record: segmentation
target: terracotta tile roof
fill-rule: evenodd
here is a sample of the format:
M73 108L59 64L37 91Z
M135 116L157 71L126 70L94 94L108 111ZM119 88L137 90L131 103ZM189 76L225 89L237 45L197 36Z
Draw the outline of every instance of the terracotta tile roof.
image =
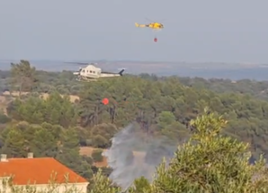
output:
M66 181L65 176L68 175L68 183L85 183L88 181L77 174L53 158L12 158L5 162L0 162L0 177L3 177L13 175L13 183L17 185L38 184L49 184L49 180L54 180L58 183L65 183Z

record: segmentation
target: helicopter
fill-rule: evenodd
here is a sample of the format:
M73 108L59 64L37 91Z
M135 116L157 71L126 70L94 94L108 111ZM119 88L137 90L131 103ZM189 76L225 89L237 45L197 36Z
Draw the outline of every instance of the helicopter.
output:
M148 24L141 24L135 23L135 25L136 27L145 28L145 27L150 28L155 32L156 31L158 31L164 28L164 25L162 23L156 22L152 22ZM155 35L154 42L157 42L158 40L156 36Z
M142 28L147 27L155 30L159 29L163 29L164 27L165 26L161 23L155 22L147 24L141 24L135 23L136 28L137 27L141 27Z
M103 72L101 68L97 67L97 63L75 63L78 64L82 64L87 66L85 67L80 67L79 71L73 72L73 75L77 76L77 81L86 81L88 82L93 81L97 81L97 79L102 78L108 78L119 77L123 76L123 71L124 73L125 69L121 69L118 73L110 72Z

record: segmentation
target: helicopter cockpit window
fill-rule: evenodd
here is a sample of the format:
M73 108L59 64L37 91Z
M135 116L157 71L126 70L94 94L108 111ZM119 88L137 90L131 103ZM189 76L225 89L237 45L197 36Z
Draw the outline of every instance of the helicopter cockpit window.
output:
M82 70L82 72L85 72L85 70Z
M92 71L89 72L92 73Z

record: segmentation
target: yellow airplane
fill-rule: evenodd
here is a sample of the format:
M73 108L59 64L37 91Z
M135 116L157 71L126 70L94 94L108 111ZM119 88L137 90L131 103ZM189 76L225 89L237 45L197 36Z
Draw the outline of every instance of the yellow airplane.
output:
M145 24L141 24L135 23L136 28L137 27L141 27L142 28L147 27L153 29L163 29L164 27L164 25L160 23L154 22L153 23Z

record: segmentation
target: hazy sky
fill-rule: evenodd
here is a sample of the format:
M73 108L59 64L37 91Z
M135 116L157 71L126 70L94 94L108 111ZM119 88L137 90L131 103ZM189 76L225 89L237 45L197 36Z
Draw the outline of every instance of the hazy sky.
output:
M187 0L109 0L44 0L40 1L34 0L0 0L0 59L45 59L76 60L104 59L113 60L125 59L138 60L152 60L202 62L206 61L233 62L247 62L268 63L268 0L224 0L220 1L210 0L197 0L193 1ZM153 42L154 34L151 30L135 27L134 22L145 23L149 21L145 18L162 22L166 28L157 34L158 42Z

